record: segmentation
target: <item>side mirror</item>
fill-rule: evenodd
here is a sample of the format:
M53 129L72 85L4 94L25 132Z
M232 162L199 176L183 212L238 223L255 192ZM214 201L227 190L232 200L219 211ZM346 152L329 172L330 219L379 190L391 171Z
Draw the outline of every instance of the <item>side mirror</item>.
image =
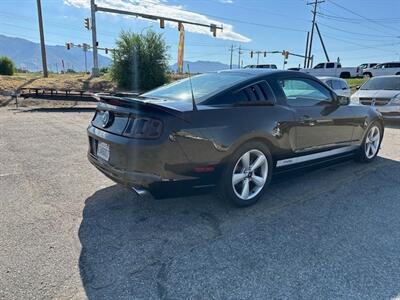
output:
M355 87L357 91L358 90L360 89L360 85L358 85Z

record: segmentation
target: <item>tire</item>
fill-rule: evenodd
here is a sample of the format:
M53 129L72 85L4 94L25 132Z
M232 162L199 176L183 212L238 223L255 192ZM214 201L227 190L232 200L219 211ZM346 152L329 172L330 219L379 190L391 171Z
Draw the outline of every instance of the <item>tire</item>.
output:
M364 77L368 78L372 78L373 77L372 74L373 73L367 72L363 74L364 76Z
M379 152L383 136L383 129L382 125L377 122L373 122L369 127L361 145L356 154L356 161L368 163L373 161L375 159Z
M222 174L218 189L218 193L221 198L237 206L242 207L249 206L257 202L263 194L270 183L272 176L273 162L271 154L267 146L263 143L254 141L255 142L249 142L243 145L230 157Z
M340 78L345 79L347 79L351 77L349 72L344 72L340 74Z

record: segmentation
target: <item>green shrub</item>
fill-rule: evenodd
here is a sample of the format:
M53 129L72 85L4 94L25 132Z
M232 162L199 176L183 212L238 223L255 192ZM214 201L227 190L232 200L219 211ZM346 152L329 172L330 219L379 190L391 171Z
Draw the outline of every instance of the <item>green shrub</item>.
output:
M112 56L113 60L110 70L112 80L116 82L119 87L139 92L146 91L161 85L168 81L167 73L168 69L167 51L168 49L161 34L158 34L153 31L149 30L145 35L122 31L116 43L116 51L114 51Z
M3 56L1 57L0 58L0 75L13 75L15 70L15 66L13 62L10 58Z

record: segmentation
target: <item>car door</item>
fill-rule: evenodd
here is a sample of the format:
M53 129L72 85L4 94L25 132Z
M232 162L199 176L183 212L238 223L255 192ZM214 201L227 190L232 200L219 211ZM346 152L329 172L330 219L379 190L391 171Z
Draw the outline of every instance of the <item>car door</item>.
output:
M354 126L352 119L352 112L349 106L340 105L334 98L333 93L327 88L317 81L310 78L294 77L282 77L278 80L278 84L281 88L286 104L295 112L296 117L296 121L294 125L296 138L295 147L296 152L312 151L320 149L329 148L345 145L351 143Z
M390 70L387 75L398 75L398 74L400 71L400 63L390 63L389 66L388 70Z
M390 70L388 67L389 67L389 64L385 63L384 64L378 65L376 68L375 73L374 71L373 76L380 76L387 75Z
M318 64L313 68L312 75L317 76L321 76L325 75L326 71L325 68L325 64L323 63L319 63L321 64Z

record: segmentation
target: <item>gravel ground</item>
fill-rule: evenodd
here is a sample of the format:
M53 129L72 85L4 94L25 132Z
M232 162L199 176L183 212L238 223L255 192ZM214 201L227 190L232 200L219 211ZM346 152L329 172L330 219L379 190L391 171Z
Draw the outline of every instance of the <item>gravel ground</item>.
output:
M387 299L400 297L400 126L387 128L380 156L374 163L365 165L349 161L302 174L285 178L274 183L262 201L250 208L238 209L230 207L212 195L160 200L138 198L131 192L114 184L88 163L86 158L87 140L85 129L93 113L90 109L27 109L15 110L9 107L2 107L0 114L0 299L262 299L282 298L301 299Z

